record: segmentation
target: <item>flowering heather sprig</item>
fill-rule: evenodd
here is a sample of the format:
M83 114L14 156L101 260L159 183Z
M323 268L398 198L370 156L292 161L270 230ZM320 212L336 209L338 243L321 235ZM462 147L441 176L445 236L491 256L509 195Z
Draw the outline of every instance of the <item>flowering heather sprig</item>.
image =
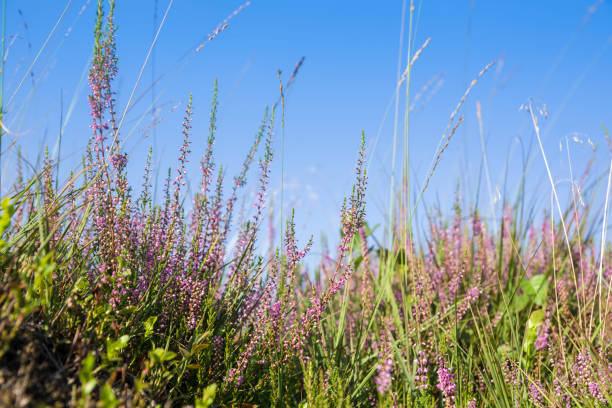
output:
M342 225L341 234L341 241L338 247L338 258L340 263L349 249L352 238L359 228L363 225L365 216L365 193L367 181L366 171L364 166L365 160L365 138L362 131L362 141L356 168L356 183L353 187L352 193L348 200L350 205L347 209L346 202L343 205L341 211L341 221Z
M607 402L605 397L602 392L600 385L596 382L594 381L590 381L587 385L588 390L592 397L596 400L602 403L606 403Z
M137 202L140 202L141 208L141 216L144 216L144 212L148 203L150 205L152 200L150 194L151 186L151 167L152 151L152 147L149 147L149 151L148 153L143 176L142 190Z
M337 293L352 276L353 264L345 265L343 261L344 257L348 251L353 236L364 223L365 211L365 192L367 180L365 168L365 140L362 132L362 141L356 168L356 183L353 187L352 194L349 200L351 206L346 208L346 200L341 210L341 221L342 225L341 236L341 242L338 248L337 259L335 269L328 283L329 285L324 293L320 294L316 291L311 295L309 300L310 304L293 330L290 342L291 347L303 362L309 358L304 355L305 340L309 338L313 327L319 322L332 296Z
M452 404L455 394L456 386L451 369L448 368L448 364L444 358L439 358L438 365L437 373L438 377L438 382L437 387L441 392L444 397L447 406L451 406L449 405Z
M295 234L295 221L294 223L295 212L292 210L292 215L287 221L286 234L285 239L286 267L289 274L286 278L290 281L300 260L304 258L312 245L312 239L309 241L304 249L299 250L297 246Z
M390 389L393 378L392 374L394 362L393 359L392 342L392 338L387 329L383 329L378 347L378 352L377 377L375 378L378 394L385 394Z
M591 359L590 355L586 352L581 352L576 356L573 367L573 371L576 376L576 381L581 381L585 383L589 381L591 377Z
M364 227L362 227L358 230L360 238L362 259L363 257L361 272L361 278L359 283L360 289L360 294L363 302L362 315L365 316L369 316L373 309L374 297L374 293L372 280L370 276L371 267L370 258L370 252L368 246L366 233Z
M229 267L229 276L233 278L240 271L233 286L240 288L245 283L247 278L246 274L247 268L237 269L241 266L248 266L252 259L254 252L254 246L260 227L262 214L265 207L266 197L270 174L270 165L273 157L272 142L274 131L272 119L269 125L265 145L264 156L259 162L260 173L259 182L259 186L254 204L255 212L251 220L240 232L238 242L236 246L234 260ZM274 117L274 110L271 116Z
M275 268L276 262L273 262L265 287L261 290L252 290L246 298L238 320L243 323L254 324L254 328L246 347L240 355L235 366L230 369L224 381L229 384L240 385L244 378L244 374L251 358L257 349L263 347L272 352L278 345L278 338L271 343L264 340L276 337L283 322L284 317L281 313L282 302L273 298L278 289ZM229 265L228 276L232 282L232 289L246 290L247 275L254 252L254 242L258 233L265 204L266 191L269 180L270 164L273 156L271 145L273 134L274 110L267 134L264 155L259 164L260 172L259 187L254 205L256 209L251 221L241 230L235 253L234 261ZM286 241L292 273L299 260L306 254L308 247L302 251L298 251L290 227ZM235 179L234 192L244 181L244 177L248 164L252 158L253 150L247 157L243 173ZM264 364L265 360L261 359L258 364ZM233 202L230 197L229 206Z
M121 172L125 167L127 163L128 159L127 154L125 153L113 153L110 160L113 167L114 168L119 172Z
M450 256L447 263L448 264L447 271L449 283L448 290L448 297L443 297L443 305L450 307L455 301L465 273L465 267L462 258L462 252L463 248L462 243L461 218L461 211L459 203L460 198L457 192L455 207L455 216L451 228L449 244L448 253Z
M231 194L227 201L222 238L226 238L230 228L235 203L238 197L238 190L246 185L246 174L254 158L255 153L270 121L270 128L274 120L274 111L272 111L272 115L270 119L268 117L268 110L267 107L259 129L256 135L253 143L243 162L241 171L238 176L234 177L234 181Z
M189 311L187 327L192 330L197 326L200 318L202 301L205 294L206 287L205 286L205 282L196 280L192 284L191 291L191 295L189 299Z
M295 287L296 273L299 267L299 263L306 255L310 250L312 246L312 237L301 251L297 245L295 233L294 211L293 210L291 216L287 221L285 237L285 252L286 260L285 267L282 272L280 285L284 290L284 299L283 303L292 303L289 305L284 305L285 310L289 307L291 308L295 302L293 292Z
M472 217L472 241L473 261L472 266L473 270L471 278L470 284L474 286L482 285L483 275L486 275L486 271L485 264L486 260L485 237L485 233L481 218L477 211Z
M535 344L536 351L540 351L545 349L549 347L550 327L551 322L550 321L550 312L547 312L546 320L545 320L543 325L540 327L539 332L534 344Z
M53 162L49 155L47 146L45 150L43 165L42 178L42 189L44 205L45 207L49 207L54 198L53 179Z
M214 271L223 263L224 249L224 237L221 230L222 214L222 203L223 169L220 168L216 183L215 194L208 210L207 217L208 228L204 238L205 240L202 254L206 259L206 269Z
M601 388L600 382L603 378L603 376L596 376L593 372L599 372L595 368L590 354L586 351L582 351L576 357L572 369L574 376L574 383L576 387L584 389L596 400L602 402L607 402Z
M531 400L531 402L535 405L539 407L544 406L545 400L544 396L542 393L542 388L541 384L537 381L534 381L530 383L529 388L529 393Z
M421 349L417 352L417 356L413 363L416 368L416 372L415 379L416 389L422 390L426 390L428 386L428 364L427 353Z
M256 323L250 336L245 348L239 356L235 366L230 369L223 380L230 385L238 386L242 384L247 367L257 349L265 345L266 334L276 329L280 323L278 311L279 311L279 303L272 298L276 288L276 284L273 280L269 280L261 295L257 300L258 306L253 315L253 319ZM260 364L266 362L259 360Z
M217 80L215 79L213 92L213 96L209 122L209 134L207 140L207 146L204 154L201 160L200 167L202 174L201 189L201 193L205 204L207 202L209 187L212 181L212 174L214 170L213 150L217 125L218 91L218 87Z
M131 229L137 224L130 220L126 210L129 206L129 187L123 171L127 162L127 156L119 152L119 144L111 149L104 144L109 128L115 139L117 138L115 122L114 93L112 89L112 83L117 73L117 61L115 43L114 6L116 1L112 0L104 29L102 4L99 0L96 20L94 54L89 75L90 94L89 99L93 134L87 149L87 178L89 182L86 193L86 198L89 203L93 204L91 222L93 229L88 232L93 242L97 258L90 270L89 277L92 282L98 278L109 290L109 301L115 308L120 303L120 299L128 293L124 274L118 261L120 257L129 257L131 245L136 243ZM109 174L108 164L112 165L115 171L115 177Z
M190 95L182 127L183 139L183 143L179 151L180 152L179 159L179 166L176 170L177 174L172 184L174 188L172 207L174 218L178 217L180 193L181 189L185 184L185 178L187 173L186 168L187 158L190 152L189 148L191 143L190 138L192 125L191 124L193 111L192 110L192 95Z
M522 384L522 378L519 371L518 365L516 362L509 359L505 359L505 360L501 362L501 369L505 383L514 389L518 389Z
M95 39L93 60L88 79L91 92L89 96L90 111L92 118L92 127L95 137L95 148L99 160L103 155L103 145L105 138L104 131L110 128L104 113L108 110L112 124L113 132L116 131L114 123L114 93L111 85L118 71L115 41L114 8L116 0L111 0L109 14L107 18L106 31L102 29L103 16L102 1L98 2L96 25L94 33Z

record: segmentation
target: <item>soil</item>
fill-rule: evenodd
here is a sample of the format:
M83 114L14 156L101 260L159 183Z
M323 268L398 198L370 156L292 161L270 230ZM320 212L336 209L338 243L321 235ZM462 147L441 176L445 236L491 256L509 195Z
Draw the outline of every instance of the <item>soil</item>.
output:
M58 407L70 405L74 386L78 381L78 365L75 361L67 362L65 357L70 355L70 343L53 341L40 326L33 324L24 324L12 340L7 352L0 359L0 407L18 407L47 406Z

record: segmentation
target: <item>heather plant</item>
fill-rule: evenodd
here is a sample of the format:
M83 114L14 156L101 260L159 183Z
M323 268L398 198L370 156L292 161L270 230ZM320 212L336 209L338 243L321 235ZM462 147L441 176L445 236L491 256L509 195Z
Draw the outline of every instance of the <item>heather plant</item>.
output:
M383 243L376 238L376 228L366 223L366 172L365 137L362 133L353 187L339 214L340 240L334 249L325 248L314 271L307 270L304 262L313 242L298 243L293 212L282 227L282 244L263 255L261 246L279 104L266 110L228 195L224 192L224 169L215 162L214 149L219 101L216 81L213 89L208 131L204 146L199 146L191 121L198 111L190 96L181 128L183 140L175 169L168 172L160 203L153 199L151 151L140 186L129 185L127 171L129 158L122 145L122 123L113 87L118 70L114 0L105 7L99 0L94 35L94 51L89 77L90 137L81 168L59 186L56 163L46 154L39 171L28 181L18 171L13 191L0 202L0 404L8 406L40 403L75 406L167 406L436 407L612 407L611 300L612 252L602 236L599 246L593 229L601 217L593 209L596 193L601 177L590 183L585 171L564 212L553 184L554 206L539 218L524 206L524 185L516 201L506 200L498 221L484 221L477 204L466 206L459 188L453 213L444 217L441 209L427 208L427 230L419 234L413 227L412 217L430 177L411 204L409 178L405 172L398 192L392 182L392 205ZM257 159L253 213L238 217L235 212ZM188 161L200 160L199 184L188 202L186 188ZM434 170L462 118L454 120L474 81L451 116L447 136L436 157ZM284 92L294 80L301 61L285 85L281 82L280 108L284 109ZM424 47L417 51L397 86L409 81L410 68ZM530 105L528 112L539 140L538 114Z
M600 332L609 320L597 312L599 300L596 267L601 259L591 238L576 239L584 232L585 224L572 225L576 232L570 247L577 248L572 256L566 251L560 224L544 219L539 231L530 225L528 235L538 245L524 246L517 241L523 236L509 207L498 235L491 235L476 212L464 221L460 209L448 224L432 223L427 247L419 251L409 248L393 251L392 272L387 269L388 262L379 257L375 266L365 269L366 262L359 262L351 285L357 286L367 278L358 275L367 274L379 299L377 318L363 314L363 295L348 291L337 305L336 316L323 333L326 349L319 351L329 359L335 370L344 370L344 378L352 392L346 402L370 401L399 406L609 406L610 380L609 334ZM361 247L371 254L375 248L355 244L355 253ZM609 272L603 271L602 279L610 279ZM574 271L583 276L573 280ZM329 393L347 392L333 389ZM331 380L327 387L337 386ZM348 309L349 317L342 315Z
M53 352L64 353L62 376L80 380L71 390L55 397L57 402L77 405L129 403L143 406L165 401L181 404L211 405L238 402L290 404L299 398L300 383L292 379L307 358L306 348L331 296L343 285L344 265L338 262L338 278L324 296L314 291L306 304L295 300L305 285L301 262L311 246L299 247L292 218L287 223L283 248L267 261L257 252L270 173L276 107L266 112L228 197L223 196L223 169L215 167L214 150L217 110L217 84L214 89L209 133L201 160L201 183L188 210L183 199L188 162L193 148L191 122L194 109L190 97L182 127L183 143L178 152L178 167L167 175L162 204L154 203L151 196L151 165L148 161L140 194L136 197L126 178L128 155L123 152L113 82L117 72L114 17L115 1L110 1L106 17L100 0L94 34L94 55L89 75L92 133L85 156L83 170L58 191L54 187L54 165L47 156L42 172L26 187L18 180L14 195L3 200L2 231L8 238L2 243L3 281L3 352L11 351L25 327L71 347ZM363 221L365 180L362 144L356 189L341 215L345 237L342 250ZM233 226L233 211L261 144L264 150L258 164L259 175L252 217ZM237 245L228 252L228 237L236 229ZM15 402L22 395L8 391L5 403ZM81 188L74 187L78 179L84 181ZM4 358L16 359L14 353Z

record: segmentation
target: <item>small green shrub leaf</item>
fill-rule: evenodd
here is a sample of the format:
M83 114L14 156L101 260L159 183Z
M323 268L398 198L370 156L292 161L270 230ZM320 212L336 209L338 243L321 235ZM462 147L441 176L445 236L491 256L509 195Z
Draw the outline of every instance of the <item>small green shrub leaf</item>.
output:
M545 303L548 291L548 284L546 276L543 274L533 275L529 280L525 279L521 280L520 286L526 296L527 295L536 305L541 306Z
M100 391L100 400L99 405L104 408L114 408L119 405L119 401L116 396L110 384L106 382Z
M129 339L129 335L122 335L118 340L112 341L107 341L107 357L109 361L115 361L119 359L118 355L121 350L127 346Z
M202 397L195 400L195 408L208 408L213 404L215 397L217 389L217 384L211 384L205 388L203 392Z
M145 334L145 338L149 338L153 333L155 324L157 320L157 316L151 316L144 322Z
M164 350L163 348L157 348L149 352L150 360L151 360L155 363L161 363L172 360L176 357L176 353L171 351Z

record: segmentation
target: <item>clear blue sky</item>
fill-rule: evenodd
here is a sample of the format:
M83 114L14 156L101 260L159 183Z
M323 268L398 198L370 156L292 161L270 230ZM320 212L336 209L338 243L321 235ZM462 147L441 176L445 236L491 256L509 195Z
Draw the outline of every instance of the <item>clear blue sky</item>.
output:
M278 94L277 69L282 69L286 78L302 55L307 58L287 98L285 157L285 204L296 207L298 224L302 237L324 231L333 235L337 228L339 206L350 188L361 130L365 131L370 153L369 219L377 223L387 209L394 109L380 127L396 87L402 1L256 1L229 22L229 27L183 66L176 61L196 46L228 15L243 3L231 0L217 1L176 0L170 9L152 57L135 92L142 96L129 112L123 134L131 160L129 169L133 182L139 185L148 145L155 146L154 156L163 176L176 159L181 140L180 125L189 93L193 93L195 113L191 176L197 175L197 164L204 145L213 80L219 78L219 119L217 141L217 162L227 166L228 178L236 172L260 121L265 106L274 103ZM520 142L527 146L534 141L526 113L518 108L531 99L547 108L550 117L544 122L545 146L555 178L562 185L569 176L567 153L558 146L569 135L580 135L586 144L571 142L573 171L580 173L590 156L587 138L600 145L595 171L604 172L609 160L601 123L612 129L612 1L440 1L416 1L413 53L429 36L432 40L415 64L410 86L413 97L431 80L432 85L416 104L410 120L411 165L414 179L422 183L450 115L470 81L490 60L500 60L478 83L460 112L466 117L446 151L425 197L428 204L437 198L446 210L460 181L465 201L473 200L481 155L475 102L481 102L493 190L503 190L505 164L509 162L508 185L516 186L521 165ZM53 152L60 126L60 101L63 94L64 139L61 151L63 171L76 167L89 137L86 70L91 56L95 2L73 0L8 109L5 124L12 133L3 139L3 151L14 140L33 163L45 143ZM5 101L11 97L68 3L60 1L7 0L6 31L10 47L6 63ZM159 25L169 0L117 0L119 77L115 84L122 109L134 85L153 38L155 17ZM537 150L530 180L534 194L551 192ZM154 88L161 121L151 133L151 90L152 75L165 75ZM275 142L276 160L273 170L272 193L280 191L280 132ZM3 154L4 180L14 174L14 148ZM376 149L371 149L381 127ZM489 195L484 184L480 194Z

